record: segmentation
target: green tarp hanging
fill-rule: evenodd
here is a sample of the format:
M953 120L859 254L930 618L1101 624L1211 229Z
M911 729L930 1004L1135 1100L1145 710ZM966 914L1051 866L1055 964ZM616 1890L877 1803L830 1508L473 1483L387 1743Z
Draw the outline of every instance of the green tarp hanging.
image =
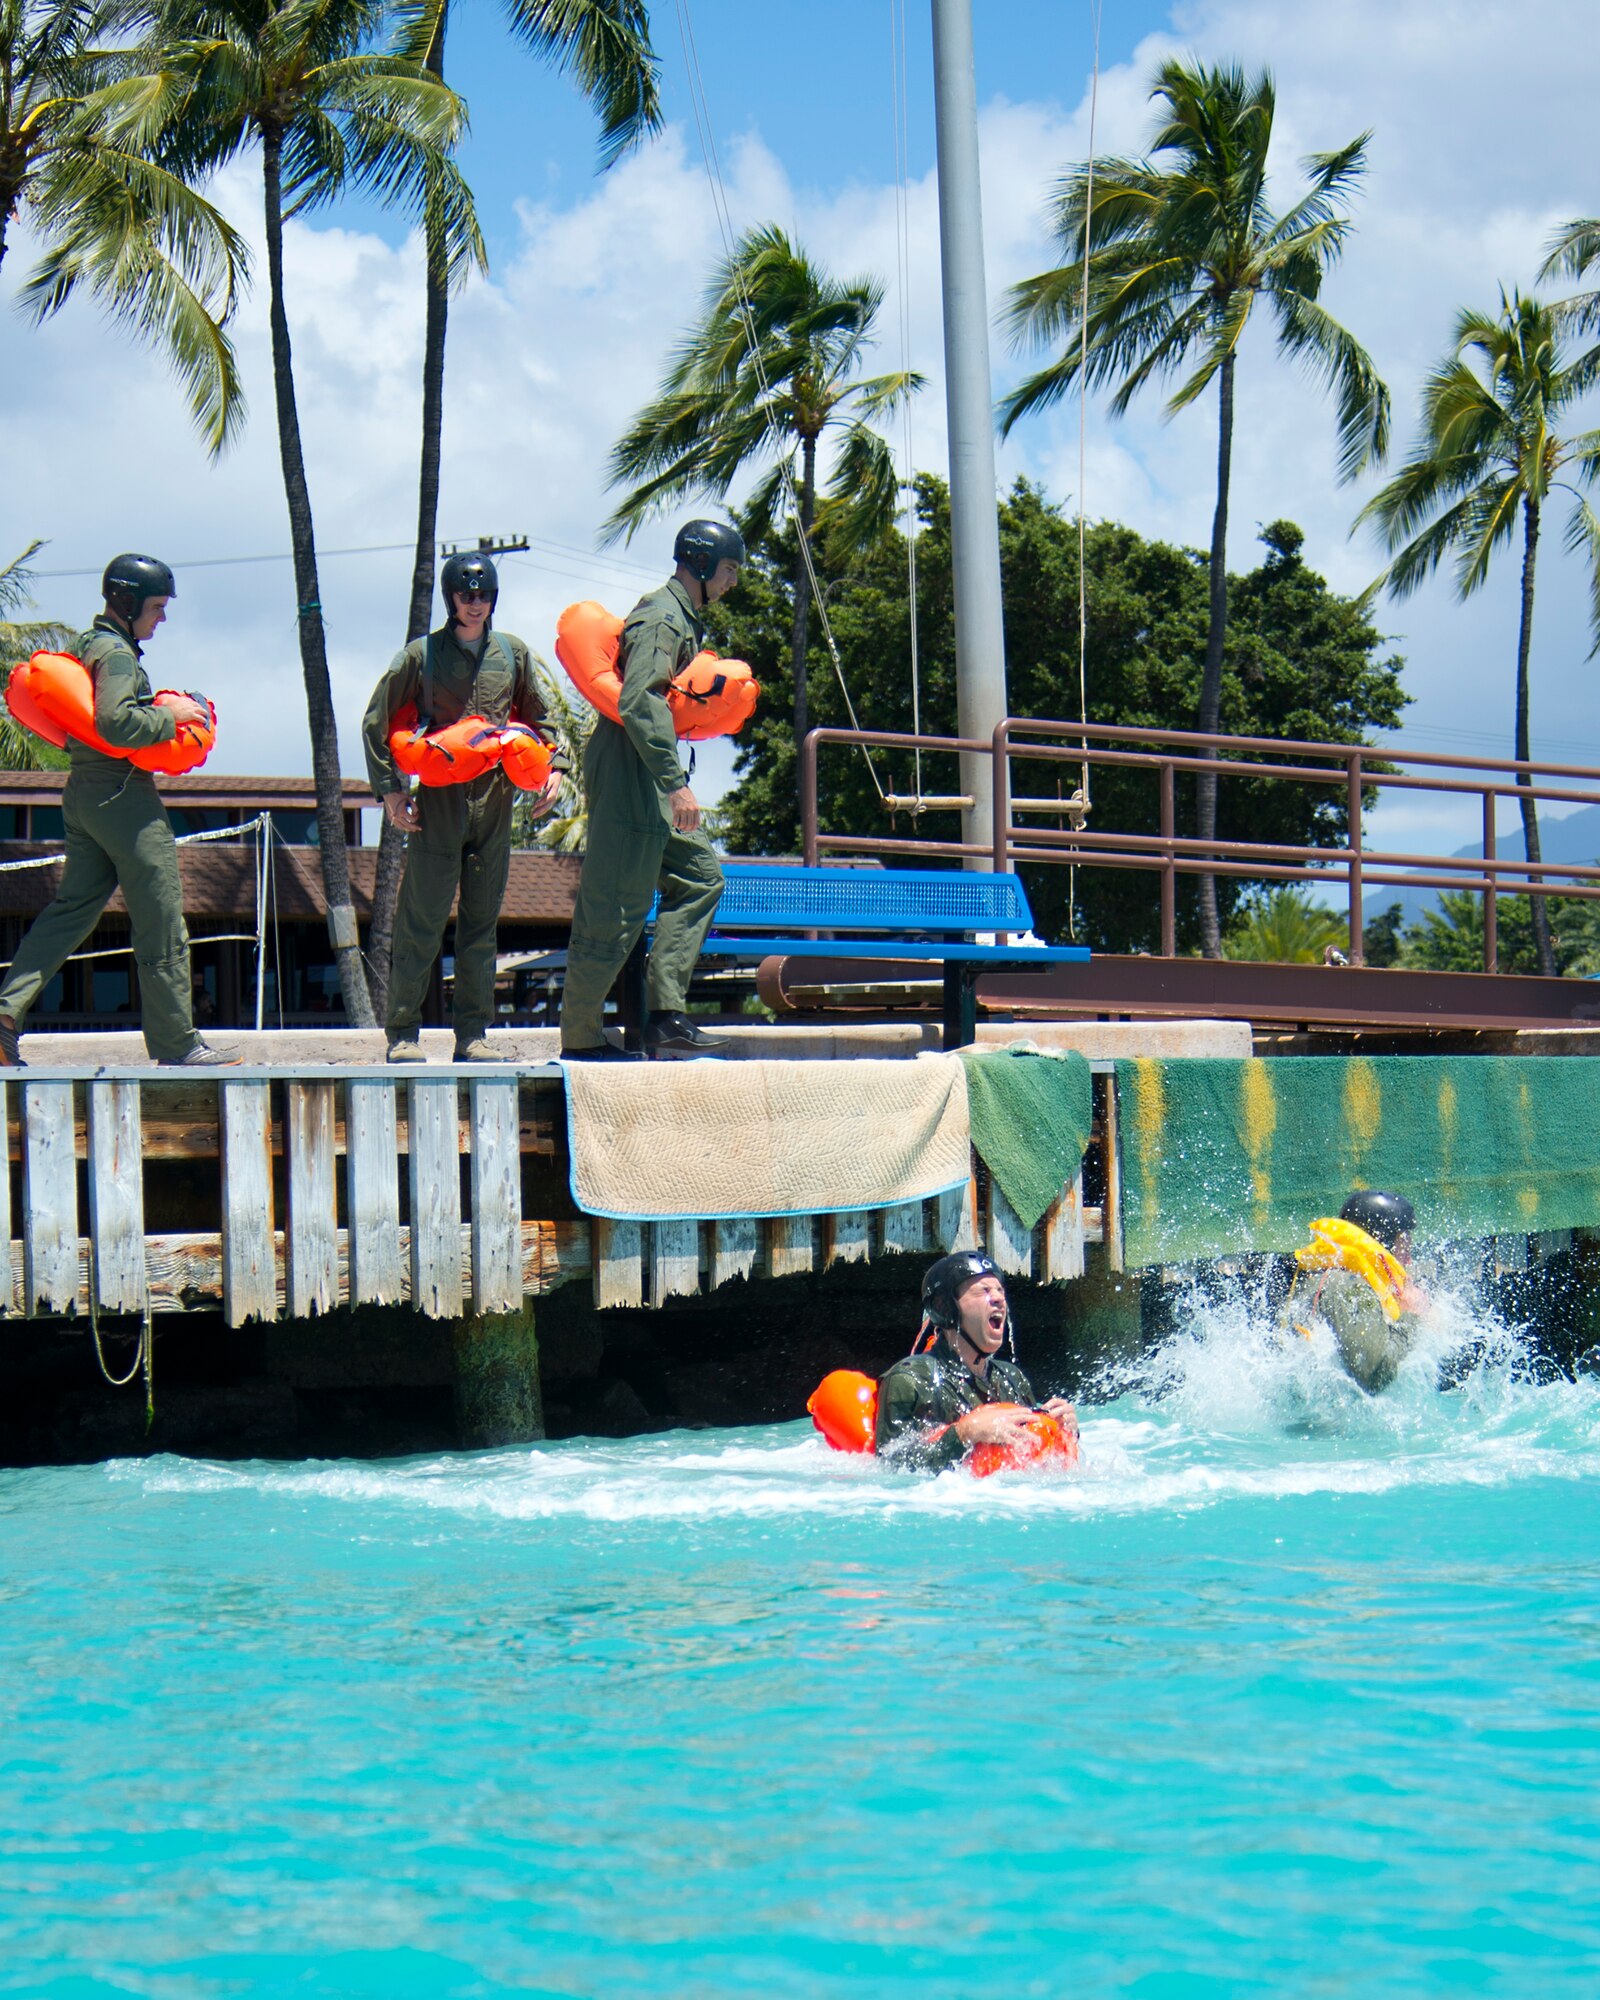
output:
M1078 1172L1089 1137L1092 1119L1092 1074L1087 1060L1074 1052L1050 1053L1016 1048L968 1049L958 1051L966 1068L972 1143L1025 1227L1032 1228Z
M1590 1058L1505 1058L1445 1057L1124 1060L1117 1063L1125 1256L1130 1267L1257 1250L1288 1250L1306 1242L1309 1219L1333 1213L1355 1188L1376 1187L1405 1193L1417 1208L1419 1238L1462 1238L1600 1225L1600 1063Z

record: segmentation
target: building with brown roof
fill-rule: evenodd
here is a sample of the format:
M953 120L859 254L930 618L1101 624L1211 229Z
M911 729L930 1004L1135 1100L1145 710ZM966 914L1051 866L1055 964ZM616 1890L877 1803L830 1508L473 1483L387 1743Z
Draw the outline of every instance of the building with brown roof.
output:
M310 778L227 777L202 772L159 780L180 845L179 862L193 953L197 1017L203 1025L254 1026L260 976L263 1025L326 1025L344 1011L327 934L316 825L314 784ZM0 772L0 958L9 963L26 928L55 894L63 833L60 799L62 772ZM99 1027L138 1015L138 998L126 910L119 892L90 938L48 986L28 1018L35 1030ZM500 929L501 951L533 951L566 945L576 891L580 859L530 848L513 852ZM346 779L343 798L354 902L363 930L369 921L376 864L376 807L365 783ZM429 1018L442 1019L436 992Z

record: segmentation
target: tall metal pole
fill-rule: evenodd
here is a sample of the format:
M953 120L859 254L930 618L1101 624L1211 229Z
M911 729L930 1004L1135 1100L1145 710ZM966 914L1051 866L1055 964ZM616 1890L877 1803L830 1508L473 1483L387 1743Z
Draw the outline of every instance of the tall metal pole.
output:
M1007 712L993 417L977 130L976 91L970 0L932 0L944 336L951 501L959 733L986 741ZM967 753L961 757L961 788L975 803L963 817L963 840L988 844L992 825L992 767L989 758ZM979 855L969 865L989 865Z

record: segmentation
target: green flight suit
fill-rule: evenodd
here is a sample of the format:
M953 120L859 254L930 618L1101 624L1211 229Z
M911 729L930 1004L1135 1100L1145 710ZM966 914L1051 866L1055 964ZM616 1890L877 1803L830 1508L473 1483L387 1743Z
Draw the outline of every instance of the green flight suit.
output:
M1379 1393L1390 1385L1415 1338L1420 1324L1416 1315L1403 1311L1395 1322L1387 1318L1377 1294L1359 1273L1338 1268L1328 1271L1311 1297L1292 1304L1291 1319L1320 1318L1332 1332L1344 1370L1369 1394Z
M121 887L129 915L147 1050L156 1061L177 1061L199 1045L192 1018L191 966L176 848L170 824L152 774L74 740L61 801L65 825L64 861L57 895L31 926L0 989L0 1013L19 1024L41 990L94 928L114 889ZM95 680L95 728L106 742L130 751L170 740L177 730L172 712L153 705L151 685L141 666L141 649L121 623L103 613L76 642L76 652Z
M706 834L675 831L667 800L686 783L665 688L703 645L703 627L684 586L675 578L637 603L624 625L618 653L621 724L598 718L584 756L588 835L570 939L561 1022L562 1047L572 1049L600 1045L605 998L643 932L655 891L661 897L647 977L647 1001L651 1011L682 1011L690 978L722 894L723 874Z
M940 1333L929 1350L894 1363L879 1383L874 1449L902 1468L938 1472L962 1463L970 1448L951 1427L936 1437L929 1435L942 1426L952 1426L964 1413L992 1403L1018 1403L1032 1408L1037 1400L1027 1376L1014 1364L991 1356L983 1378L974 1373L945 1334Z
M419 824L410 834L394 932L385 1026L392 1037L417 1031L432 971L457 893L453 1014L457 1041L463 1044L482 1034L493 1018L497 925L509 874L515 789L498 767L467 784L416 788ZM527 647L519 638L488 629L478 658L460 643L453 622L401 649L374 691L363 721L363 740L372 790L381 799L408 789L392 758L388 739L395 714L410 702L438 728L477 713L496 726L514 720L536 725L545 719Z

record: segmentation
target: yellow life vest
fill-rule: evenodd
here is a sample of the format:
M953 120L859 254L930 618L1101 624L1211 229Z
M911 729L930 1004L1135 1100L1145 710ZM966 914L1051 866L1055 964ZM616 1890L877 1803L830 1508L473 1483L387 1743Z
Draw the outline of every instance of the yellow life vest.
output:
M1367 1283L1377 1297L1386 1319L1391 1323L1397 1322L1403 1311L1399 1296L1407 1282L1407 1272L1396 1256L1358 1226L1340 1217L1318 1218L1310 1224L1312 1243L1294 1253L1300 1271L1327 1271L1341 1269L1355 1273Z

